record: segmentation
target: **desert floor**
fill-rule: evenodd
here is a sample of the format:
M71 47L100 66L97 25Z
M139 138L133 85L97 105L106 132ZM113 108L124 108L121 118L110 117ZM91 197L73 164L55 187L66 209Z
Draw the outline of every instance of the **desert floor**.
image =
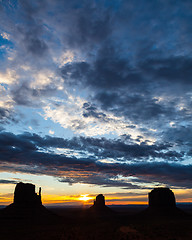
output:
M122 240L192 240L192 207L188 206L182 207L186 214L180 216L162 215L150 215L142 214L146 207L136 207L132 206L130 207L116 207L111 208L114 212L108 214L90 212L82 208L66 208L62 207L48 208L53 213L48 216L39 216L36 214L23 218L23 216L8 216L0 214L0 239L5 240L12 239L10 240L20 239L33 240L31 239L42 240L109 240L113 239Z

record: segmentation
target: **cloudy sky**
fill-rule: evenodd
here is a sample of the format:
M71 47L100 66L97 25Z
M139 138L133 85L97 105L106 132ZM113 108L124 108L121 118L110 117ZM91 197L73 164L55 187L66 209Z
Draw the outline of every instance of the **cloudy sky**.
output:
M89 203L96 194L103 193L106 197L108 204L147 203L147 193L156 186L167 186L174 190L178 201L192 202L192 144L191 140L192 132L192 24L192 2L188 0L82 0L33 0L0 0L0 198L0 204L12 203L12 195L16 183L20 181L34 183L37 187L42 186L44 203L77 204L82 201L82 196L86 195Z

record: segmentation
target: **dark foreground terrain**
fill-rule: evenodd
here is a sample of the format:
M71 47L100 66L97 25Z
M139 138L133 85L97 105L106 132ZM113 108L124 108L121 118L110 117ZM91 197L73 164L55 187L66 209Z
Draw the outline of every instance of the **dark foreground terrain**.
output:
M36 212L9 213L2 210L0 212L0 239L4 240L23 239L29 240L33 239L42 240L90 240L109 240L113 239L122 240L184 240L188 240L192 239L192 208L190 205L181 207L185 212L180 211L176 214L168 213L149 213L145 211L146 207L133 207L111 207L113 211L102 213L80 208L48 208L53 214L44 213L40 215Z

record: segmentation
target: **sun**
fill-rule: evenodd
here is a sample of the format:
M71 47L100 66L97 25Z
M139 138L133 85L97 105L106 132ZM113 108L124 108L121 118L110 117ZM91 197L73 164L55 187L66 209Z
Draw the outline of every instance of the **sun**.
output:
M85 201L87 201L93 198L87 196L89 195L87 194L83 195L82 194L79 198L79 200L87 202Z

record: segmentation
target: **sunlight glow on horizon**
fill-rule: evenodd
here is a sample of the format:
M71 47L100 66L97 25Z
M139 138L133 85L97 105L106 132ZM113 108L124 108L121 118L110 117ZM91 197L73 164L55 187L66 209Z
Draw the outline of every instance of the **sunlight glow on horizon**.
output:
M89 200L94 199L92 197L88 197L88 194L84 194L86 195L81 195L79 198L79 200L87 202Z
M42 197L42 201L43 205L50 206L80 206L85 205L89 206L93 205L94 201L95 197L96 199L97 194L89 194L71 195L67 195L49 194L43 194ZM147 205L148 203L148 198L147 194L145 195L138 195L128 196L130 195L124 196L118 196L118 192L117 194L114 193L111 197L110 194L104 194L105 197L105 201L106 205ZM182 190L172 189L175 195L176 201L176 203L192 203L191 193L191 189ZM13 201L13 193L5 193L5 191L3 195L1 190L0 199L0 205L8 205L12 203ZM5 186L2 187L5 188Z
M38 192L38 188L42 186L42 201L43 205L52 206L82 206L84 205L89 206L93 205L95 199L98 194L104 194L105 198L106 205L137 205L148 204L148 192L150 192L150 189L139 189L141 190L129 189L127 190L123 189L119 190L118 188L105 188L97 186L93 188L91 185L78 183L70 185L66 183L57 181L57 179L49 176L45 176L29 174L22 174L14 173L0 172L0 179L7 179L10 181L15 181L19 182L22 181L26 183L33 183L36 187L36 192ZM0 205L8 205L12 203L14 194L15 184L0 184ZM183 189L171 188L175 195L176 201L178 203L192 203L192 189Z

